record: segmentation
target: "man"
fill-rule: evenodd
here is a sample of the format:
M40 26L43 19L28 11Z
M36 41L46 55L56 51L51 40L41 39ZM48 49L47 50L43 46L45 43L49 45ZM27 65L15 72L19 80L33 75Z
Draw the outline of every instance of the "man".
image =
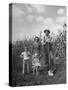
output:
M52 47L50 35L50 30L49 29L45 29L44 32L45 35L43 39L43 44L44 50L44 54L45 58L44 56L45 62L45 64L48 68L48 74L49 76L53 76L53 74L52 67L54 62L52 50Z

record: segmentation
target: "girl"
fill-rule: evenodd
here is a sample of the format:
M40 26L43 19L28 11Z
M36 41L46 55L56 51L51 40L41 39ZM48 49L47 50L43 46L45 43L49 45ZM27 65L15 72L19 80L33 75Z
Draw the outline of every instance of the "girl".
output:
M37 53L35 53L32 57L32 64L33 74L37 73L36 74L38 75L39 74L39 70L38 70L41 65L39 61L39 57Z

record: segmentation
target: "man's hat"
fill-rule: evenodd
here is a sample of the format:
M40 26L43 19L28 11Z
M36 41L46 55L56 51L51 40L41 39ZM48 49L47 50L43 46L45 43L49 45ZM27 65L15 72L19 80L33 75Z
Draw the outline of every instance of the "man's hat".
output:
M44 33L48 32L49 35L50 31L49 29L45 29L44 32Z

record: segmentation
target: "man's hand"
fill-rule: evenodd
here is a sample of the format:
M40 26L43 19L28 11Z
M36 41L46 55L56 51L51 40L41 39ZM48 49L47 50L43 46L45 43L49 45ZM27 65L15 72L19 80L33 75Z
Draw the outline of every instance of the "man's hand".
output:
M46 43L47 42L42 42L42 45L45 45Z

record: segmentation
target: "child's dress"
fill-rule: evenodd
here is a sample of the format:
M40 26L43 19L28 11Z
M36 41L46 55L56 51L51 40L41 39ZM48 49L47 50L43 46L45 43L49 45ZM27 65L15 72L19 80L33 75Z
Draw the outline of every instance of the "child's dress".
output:
M40 63L38 58L34 58L32 62L32 65L35 66L40 66Z
M37 73L38 71L38 67L42 66L41 65L39 61L39 57L38 57L37 53L35 53L32 58L32 65L33 73L35 69Z

